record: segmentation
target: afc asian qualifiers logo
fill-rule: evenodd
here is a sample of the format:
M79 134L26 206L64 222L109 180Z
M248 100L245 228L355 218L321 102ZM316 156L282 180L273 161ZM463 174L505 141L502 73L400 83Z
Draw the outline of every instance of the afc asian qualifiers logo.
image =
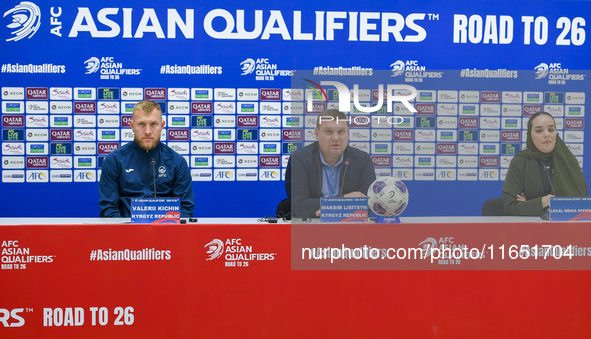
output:
M225 267L250 267L250 262L259 261L273 261L278 253L269 253L253 252L253 246L245 244L245 240L238 238L228 238L225 242L219 239L214 239L204 246L207 256L206 261L210 261L221 258L223 259Z
M239 64L242 65L242 69L243 73L240 75L247 75L253 73L254 69L255 69L256 63L253 59L249 58L248 58Z
M422 246L423 254L423 259L428 258L432 253L433 248L437 248L437 240L431 237L429 237L423 241L418 246Z
M391 68L392 66L392 73L391 77L395 77L400 75L404 72L405 68L405 64L402 60L398 60L390 65Z
M541 79L546 77L547 76L549 67L548 66L546 63L540 63L539 65L534 68L534 69L536 72L536 79Z
M224 245L222 241L218 239L214 239L203 247L208 248L206 252L209 257L205 260L211 260L216 259L222 256L224 247Z
M85 74L92 74L98 71L99 67L100 67L100 63L99 59L95 57L91 57L91 58L85 61L84 63L86 66L86 68L87 70Z
M41 14L38 6L31 2L23 1L18 5L11 9L5 12L3 17L12 14L12 23L7 25L9 29L16 29L10 33L16 36L6 39L6 41L17 41L27 37L30 38L36 33L41 23Z

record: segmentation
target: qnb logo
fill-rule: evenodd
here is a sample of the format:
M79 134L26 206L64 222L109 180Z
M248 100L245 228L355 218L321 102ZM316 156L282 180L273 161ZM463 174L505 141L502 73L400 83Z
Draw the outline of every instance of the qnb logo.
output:
M242 64L242 69L243 73L240 75L247 75L253 73L256 64L254 60L250 58L247 59L240 63L241 66Z
M91 58L85 61L86 68L87 70L85 74L92 74L97 72L99 68L100 64L100 63L99 59L95 57L91 57Z
M546 63L542 63L540 64L533 69L536 70L536 79L541 79L546 77L548 73L548 66Z
M395 77L400 75L404 72L405 68L405 64L403 61L399 60L395 61L397 62L392 63L389 67L392 67L392 73L391 77Z
M224 247L224 243L220 240L219 239L215 239L210 242L204 246L207 250L206 252L209 257L205 260L213 260L218 258L222 256Z
M5 327L20 327L24 325L26 321L17 313L22 313L24 312L24 308L15 308L10 311L6 309L0 309L0 323ZM17 321L18 322L14 322L8 323L11 318Z
M33 3L24 1L18 5L11 9L5 12L3 17L12 14L12 23L6 26L11 29L16 29L11 34L16 36L6 39L6 41L17 41L26 37L31 38L37 31L41 23L40 19L41 15L39 7Z

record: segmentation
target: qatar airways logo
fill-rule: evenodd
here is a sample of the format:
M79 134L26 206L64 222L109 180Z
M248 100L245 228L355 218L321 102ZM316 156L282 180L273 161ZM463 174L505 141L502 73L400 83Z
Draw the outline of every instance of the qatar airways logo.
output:
M478 118L460 118L459 121L459 128L477 128L479 127L479 123Z
M132 115L122 115L121 118L121 127L130 127L132 122Z
M89 113L96 113L96 103L94 102L75 102L74 105L74 113L80 114Z
M146 88L144 92L144 97L145 95L146 100L166 100L166 89L162 88Z
M417 114L423 114L430 115L434 115L436 110L436 105L434 104L425 104L417 103L415 107L417 111Z
M68 141L72 140L72 130L66 129L52 129L50 133L51 135L51 141Z
M566 118L564 122L565 122L565 129L583 130L584 128L584 119L570 119Z
M454 143L438 143L437 146L437 154L455 154L457 153L456 148L457 145Z
M238 127L257 127L258 125L258 116L238 116Z
M115 150L119 148L119 143L98 143L98 154L101 155L105 155L110 153Z
M48 168L48 158L46 157L33 157L29 156L28 158L27 156L27 163L26 167L29 168Z
M501 141L504 142L519 142L521 139L521 132L517 131L502 131L501 134Z
M48 98L48 89L46 88L27 88L26 91L26 99L29 100L47 100Z
M525 116L529 116L533 115L538 112L543 111L543 106L541 105L524 105L523 108L523 112Z
M313 114L318 114L326 110L326 103L322 102L323 103L314 102L316 103L312 103L311 108L310 105L306 105L306 113Z
M5 115L3 116L2 117L2 127L24 127L24 117L22 116L15 116Z
M299 141L303 140L303 130L288 129L284 129L283 131L282 140L285 141Z
M214 143L214 153L217 154L231 154L235 153L235 144L233 143L218 142Z
M394 133L394 141L412 141L414 138L414 131L412 130L395 130ZM418 131L421 132L423 131Z
M484 103L500 103L501 93L497 91L482 91L481 94L481 102Z
M390 167L391 165L392 160L390 156L372 156L372 161L375 167Z
M280 165L280 157L278 156L260 156L259 159L259 166L262 167L279 167Z
M480 156L479 162L481 168L494 168L499 167L499 157L491 156Z
M187 129L172 129L168 130L168 137L169 141L188 141L189 139L189 130Z
M191 113L196 114L209 114L213 113L213 105L211 102L201 103L193 102L191 106Z
M278 101L281 100L281 90L279 89L261 89L260 96L261 94L261 101L268 100Z

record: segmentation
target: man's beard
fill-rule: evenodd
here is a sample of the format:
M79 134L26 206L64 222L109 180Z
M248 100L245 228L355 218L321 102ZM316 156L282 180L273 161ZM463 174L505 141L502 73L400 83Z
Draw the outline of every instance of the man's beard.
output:
M158 139L154 138L154 140L153 144L148 146L144 146L141 139L137 136L134 137L136 138L134 138L137 145L141 148L147 151L155 148L159 142L159 137Z

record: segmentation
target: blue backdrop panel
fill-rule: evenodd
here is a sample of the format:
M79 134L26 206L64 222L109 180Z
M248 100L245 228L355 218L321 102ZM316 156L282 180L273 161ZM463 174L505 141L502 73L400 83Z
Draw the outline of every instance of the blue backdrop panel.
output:
M276 204L285 197L283 175L288 152L283 149L284 138L271 136L290 127L283 124L275 127L270 118L289 116L292 100L285 95L292 86L292 70L311 70L328 67L359 68L394 72L396 63L405 67L403 72L391 78L393 83L410 84L423 91L465 91L520 92L523 97L518 106L527 106L526 92L562 93L562 102L551 104L564 126L558 131L580 139L571 142L585 170L584 149L589 149L584 122L585 97L589 96L587 22L591 9L589 1L531 2L498 1L483 3L464 1L407 3L342 1L276 3L225 1L190 3L183 1L122 1L114 5L98 1L55 1L4 1L0 7L3 16L0 28L0 85L2 89L2 171L0 217L89 217L98 216L98 181L102 159L113 146L132 140L125 122L130 112L125 109L139 99L132 92L139 88L140 99L155 94L145 89L163 89L167 97L160 98L167 120L166 142L188 158L194 178L197 217L258 217L275 213ZM502 181L422 180L405 180L411 199L404 216L443 215L479 215L483 201L501 195ZM237 140L239 116L258 116L257 126L250 126L258 140ZM468 71L517 70L518 78L467 77ZM211 127L191 126L192 116L212 116ZM214 153L215 142L229 142L234 149L230 154ZM192 137L170 140L168 130L188 130ZM198 131L208 130L221 140L197 139ZM442 78L426 78L411 72L442 72ZM582 106L581 115L567 116L568 106ZM281 98L267 98L263 90L280 90ZM260 167L263 160L279 158L278 165ZM89 132L96 139L85 141L75 133ZM200 111L192 104L211 103L210 110ZM258 146L254 153L243 152L244 146ZM209 163L195 163L193 157L206 157ZM233 138L225 139L224 130L234 130ZM211 152L197 153L211 142ZM255 158L255 163L243 168L244 161ZM260 67L249 72L250 60ZM94 152L80 149L94 143ZM277 143L275 151L263 145ZM574 97L582 93L582 100L567 97L569 93ZM46 141L33 136L46 133ZM252 101L243 95L257 93ZM420 155L412 152L413 162ZM502 165L494 168L501 174ZM202 92L212 97L199 97ZM58 164L69 161L72 166ZM452 167L457 174L461 167Z

